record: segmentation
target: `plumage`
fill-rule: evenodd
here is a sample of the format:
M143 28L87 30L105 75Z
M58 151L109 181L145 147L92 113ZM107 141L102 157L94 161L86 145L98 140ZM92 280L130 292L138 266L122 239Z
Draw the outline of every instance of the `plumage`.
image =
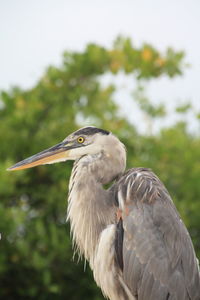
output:
M124 174L116 186L116 193L121 189L124 190L123 194L124 206L128 205L129 215L124 210L122 214L124 233L123 251L124 265L123 275L126 283L133 294L141 300L152 299L200 299L200 284L198 267L192 243L188 233L167 191L159 180L150 170L140 169L133 169ZM123 189L129 174L132 174L128 180L133 182L132 189L128 194L126 189ZM140 172L140 177L135 176Z
M42 164L51 163L71 159L75 161L70 180L69 188L67 218L70 222L73 242L76 246L76 250L87 259L93 271L95 280L102 290L103 294L111 300L200 300L200 277L198 264L190 236L178 213L170 196L163 184L151 170L144 168L134 168L125 172L126 162L126 151L124 145L111 133L105 130L93 127L85 127L71 134L61 143L27 159L13 166L9 170L22 169ZM115 181L110 188L105 189L104 185Z

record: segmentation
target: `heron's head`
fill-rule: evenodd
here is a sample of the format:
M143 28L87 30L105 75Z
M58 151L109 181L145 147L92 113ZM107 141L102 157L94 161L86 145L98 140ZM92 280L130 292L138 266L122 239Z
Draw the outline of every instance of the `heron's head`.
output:
M24 160L17 163L8 169L10 171L19 170L34 167L40 165L48 164L52 164L58 162L69 160L75 160L87 155L95 155L99 153L104 153L108 157L113 155L117 156L121 156L120 160L125 160L125 148L123 144L111 133L105 130L94 127L85 127L78 130L71 134L60 143L39 153L32 156Z

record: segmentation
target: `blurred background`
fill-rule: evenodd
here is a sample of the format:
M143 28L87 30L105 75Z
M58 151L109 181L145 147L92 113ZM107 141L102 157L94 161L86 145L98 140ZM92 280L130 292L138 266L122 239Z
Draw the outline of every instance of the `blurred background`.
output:
M120 138L127 147L128 155L127 167L140 166L151 168L163 181L170 193L191 235L197 255L200 259L200 133L200 63L199 59L200 43L198 38L200 25L200 1L179 0L164 2L157 0L147 1L143 0L105 1L90 0L80 1L54 0L42 1L8 0L0 2L0 167L0 299L88 299L101 300L103 296L95 284L88 266L74 257L69 234L69 226L66 222L66 215L68 184L72 163L63 163L10 173L5 171L7 167L24 158L60 142L70 133L81 126L92 125L110 130Z

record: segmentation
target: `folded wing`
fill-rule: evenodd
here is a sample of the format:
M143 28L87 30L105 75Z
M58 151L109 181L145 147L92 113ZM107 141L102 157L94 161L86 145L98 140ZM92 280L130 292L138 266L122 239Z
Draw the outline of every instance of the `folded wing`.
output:
M196 257L192 243L189 234L178 213L165 187L156 176L149 169L137 168L129 170L119 181L116 190L116 196L121 214L120 222L122 222L123 230L123 243L116 243L116 252L122 254L123 262L120 263L124 281L134 296L139 300L159 300L163 299L184 300L189 299L196 300L200 299L200 276Z

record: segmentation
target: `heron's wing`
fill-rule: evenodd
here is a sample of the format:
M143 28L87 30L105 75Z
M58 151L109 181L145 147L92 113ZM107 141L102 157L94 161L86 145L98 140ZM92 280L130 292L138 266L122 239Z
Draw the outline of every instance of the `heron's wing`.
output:
M169 299L178 300L190 299L194 300L200 299L200 277L196 257L190 237L178 214L176 209L166 189L156 176L150 170L139 168L128 171L118 182L116 197L118 201L121 215L121 218L118 224L118 233L116 236L116 249L117 259L122 270L123 280L129 288L134 296L141 300ZM119 241L123 236L123 243Z

